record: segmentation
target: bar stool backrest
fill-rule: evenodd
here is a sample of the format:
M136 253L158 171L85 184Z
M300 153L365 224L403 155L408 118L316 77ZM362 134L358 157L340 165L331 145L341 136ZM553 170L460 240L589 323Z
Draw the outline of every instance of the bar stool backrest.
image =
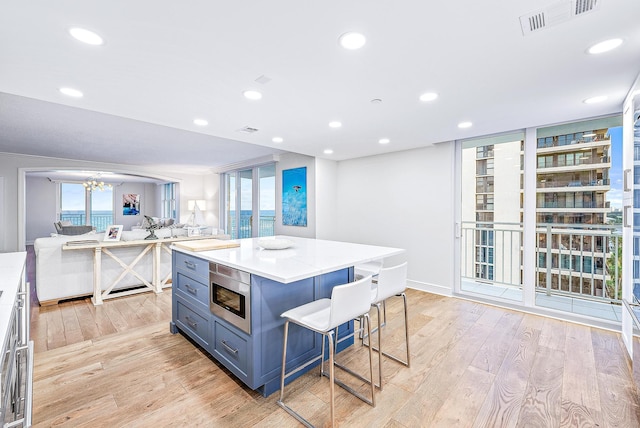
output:
M399 265L387 268L383 268L379 271L377 283L377 295L373 302L375 303L380 302L388 298L404 292L406 288L407 268L408 263L405 262Z
M359 317L370 310L371 276L368 276L357 281L333 287L331 298L331 315L330 328L334 328L346 322Z

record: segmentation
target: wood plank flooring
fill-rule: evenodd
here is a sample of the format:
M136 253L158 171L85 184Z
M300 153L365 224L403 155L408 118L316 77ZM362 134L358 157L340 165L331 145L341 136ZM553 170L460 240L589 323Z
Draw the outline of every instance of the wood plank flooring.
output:
M457 299L409 290L412 367L408 368L384 359L384 389L377 395L378 405L373 409L337 387L337 420L342 427L640 427L640 404L619 335L615 333ZM88 299L65 302L52 307L33 308L32 334L35 344L33 423L39 427L61 426L82 427L295 427L299 424L275 404L277 393L265 398L243 386L235 377L182 335L169 334L171 290L158 295L147 293L105 301L103 307L94 307ZM295 380L286 391L289 404L318 426L329 426L327 379L320 378L315 371ZM389 321L385 331L385 348L402 356L403 346L401 299L387 307ZM357 346L339 355L343 362L366 369L366 349Z

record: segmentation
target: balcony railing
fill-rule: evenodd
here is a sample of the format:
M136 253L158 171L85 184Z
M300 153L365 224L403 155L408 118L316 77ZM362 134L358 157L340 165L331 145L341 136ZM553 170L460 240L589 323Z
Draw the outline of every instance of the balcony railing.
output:
M543 148L558 147L574 145L579 144L591 143L601 141L609 141L605 134L600 133L589 137L582 137L577 139L561 138L566 136L560 136L560 138L555 138L550 137L546 138L539 138L537 144L537 148Z
M597 180L584 180L552 181L548 180L544 181L538 181L537 188L550 188L573 187L585 187L602 186L606 186L610 185L610 179L599 179Z
M622 237L620 226L610 225L585 225L539 224L536 233L537 278L536 283L538 290L544 290L548 295L553 294L602 300L621 305Z
M521 267L522 227L521 223L469 222L462 222L461 270L462 278L512 287L521 288Z
M252 237L252 216L244 216L240 218L240 226L239 231L236 227L234 217L231 218L231 236L239 238L248 238ZM273 236L275 233L275 216L260 216L259 221L259 236Z
M581 201L575 202L538 202L536 207L542 209L549 208L547 209L556 208L564 208L568 209L581 208L595 209L596 208L606 208L605 203L603 202L585 202Z
M621 304L622 243L620 225L598 225L538 224L536 231L536 290L551 295L559 295L616 304ZM463 222L461 238L461 275L463 279L522 289L522 225L518 223L474 222Z
M563 167L578 166L583 165L593 165L609 163L611 162L610 157L606 156L589 156L571 161L555 159L553 161L543 162L538 162L538 169L550 168Z
M91 222L89 223L95 228L97 232L102 232L106 230L109 225L113 224L113 216L110 214L92 214L90 218ZM70 221L74 225L86 225L86 217L84 213L72 213L60 212L60 221Z

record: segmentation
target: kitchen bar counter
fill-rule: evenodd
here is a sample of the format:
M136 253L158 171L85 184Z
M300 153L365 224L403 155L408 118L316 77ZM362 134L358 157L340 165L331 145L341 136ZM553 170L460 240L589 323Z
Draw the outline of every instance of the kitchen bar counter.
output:
M260 238L236 239L237 247L212 250L192 251L199 245L173 245L173 302L171 329L173 333L182 332L195 341L247 385L266 396L279 389L283 339L283 320L280 315L291 308L319 299L331 297L333 287L353 281L355 265L404 253L403 249L294 237L278 236L294 243L289 249L269 250L259 247ZM321 352L322 340L319 334L303 329L291 329L289 339L295 345L287 355L287 367L299 367ZM353 320L340 326L338 337L348 339L339 343L338 352L353 343L353 338L347 338L354 331ZM297 373L311 369L310 365ZM210 267L216 272L210 276Z
M293 247L280 250L269 250L260 248L258 244L259 240L269 238L251 238L237 240L239 247L206 251L192 252L178 247L173 249L250 273L275 281L286 284L368 262L404 253L403 249L342 242L285 236L275 237L293 241Z

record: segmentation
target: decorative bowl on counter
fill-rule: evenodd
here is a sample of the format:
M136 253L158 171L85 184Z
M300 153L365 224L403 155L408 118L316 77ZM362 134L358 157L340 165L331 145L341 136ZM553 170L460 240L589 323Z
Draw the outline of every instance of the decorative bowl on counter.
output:
M263 238L258 240L258 246L264 249L271 250L277 250L289 248L294 245L294 242L290 240L281 238Z

